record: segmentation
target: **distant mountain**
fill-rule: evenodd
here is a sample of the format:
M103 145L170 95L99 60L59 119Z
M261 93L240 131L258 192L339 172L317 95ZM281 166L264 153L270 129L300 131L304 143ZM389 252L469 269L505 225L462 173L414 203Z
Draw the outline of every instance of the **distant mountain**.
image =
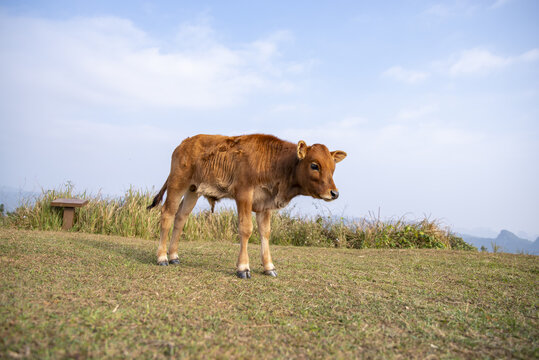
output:
M539 237L537 237L537 239L533 242L532 246L533 254L539 254Z
M30 200L37 195L35 192L31 192L18 189L12 187L4 186L0 186L0 204L3 204L5 211L14 211L18 207L25 201Z
M513 233L507 230L502 230L496 238L487 238L477 237L465 234L459 234L463 239L465 241L477 247L479 250L484 247L489 251L493 252L493 246L498 246L498 251L510 253L523 253L535 255L539 255L539 237L533 242L519 237Z

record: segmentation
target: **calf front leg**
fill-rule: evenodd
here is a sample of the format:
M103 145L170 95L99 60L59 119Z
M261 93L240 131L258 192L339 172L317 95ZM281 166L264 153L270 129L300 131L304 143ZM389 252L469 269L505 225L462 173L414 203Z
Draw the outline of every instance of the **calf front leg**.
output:
M264 270L264 274L275 277L278 275L273 264L269 248L270 227L271 219L271 210L267 210L262 212L258 212L256 215L257 223L259 231L261 243L261 257L262 263Z
M237 262L236 275L240 278L251 278L249 263L249 260L247 248L249 239L252 233L252 221L251 217L252 201L252 190L239 195L236 201L238 212L240 244L240 251Z

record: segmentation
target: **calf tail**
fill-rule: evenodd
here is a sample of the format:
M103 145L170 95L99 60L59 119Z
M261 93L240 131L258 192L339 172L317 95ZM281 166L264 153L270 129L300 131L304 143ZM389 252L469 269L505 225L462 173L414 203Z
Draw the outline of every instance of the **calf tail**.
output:
M152 204L150 204L147 208L147 210L149 210L160 204L166 191L168 182L168 177L163 186L159 192L154 198Z

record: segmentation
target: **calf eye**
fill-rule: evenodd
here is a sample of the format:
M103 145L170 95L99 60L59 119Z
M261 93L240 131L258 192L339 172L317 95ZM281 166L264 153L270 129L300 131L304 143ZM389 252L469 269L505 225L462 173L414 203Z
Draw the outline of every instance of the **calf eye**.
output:
M319 165L315 163L311 163L311 169L318 171L319 171Z

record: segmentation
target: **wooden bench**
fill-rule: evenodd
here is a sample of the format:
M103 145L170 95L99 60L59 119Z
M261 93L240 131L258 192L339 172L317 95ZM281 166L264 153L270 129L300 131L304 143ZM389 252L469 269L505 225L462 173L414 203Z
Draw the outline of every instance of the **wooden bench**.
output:
M55 200L51 202L51 206L56 207L63 207L63 221L62 230L68 230L72 228L73 224L74 215L74 211L75 207L80 207L85 206L88 202L88 200L76 199L71 199L61 198Z

